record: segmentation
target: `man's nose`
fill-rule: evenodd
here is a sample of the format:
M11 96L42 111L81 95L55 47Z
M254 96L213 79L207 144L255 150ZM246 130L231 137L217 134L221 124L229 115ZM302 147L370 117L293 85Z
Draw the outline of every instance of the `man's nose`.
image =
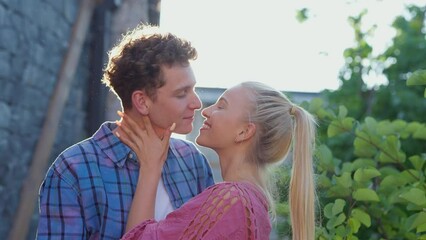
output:
M194 94L190 104L190 107L193 109L201 109L202 107L202 103L198 95L194 92Z

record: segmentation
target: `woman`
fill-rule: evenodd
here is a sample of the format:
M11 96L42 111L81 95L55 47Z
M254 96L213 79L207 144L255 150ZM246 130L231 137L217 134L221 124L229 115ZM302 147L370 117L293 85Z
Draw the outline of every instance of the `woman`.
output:
M315 123L313 117L303 109L293 104L281 93L260 83L252 82L245 82L225 91L216 103L202 111L205 121L196 140L197 144L211 148L217 152L224 182L212 186L167 216L165 220L157 222L152 220L156 191L168 147L168 143L173 126L166 133L164 137L159 138L152 129L148 118L144 119L145 130L137 130L136 123L122 114L123 120L119 125L119 137L135 151L141 164L141 174L128 219L127 232L122 239L269 239L271 228L269 213L273 208L273 202L269 191L266 171L268 166L283 161L293 145L293 165L289 197L292 227L292 238L296 240L314 239L314 188L312 158L315 134ZM143 152L138 149L153 149L149 152Z

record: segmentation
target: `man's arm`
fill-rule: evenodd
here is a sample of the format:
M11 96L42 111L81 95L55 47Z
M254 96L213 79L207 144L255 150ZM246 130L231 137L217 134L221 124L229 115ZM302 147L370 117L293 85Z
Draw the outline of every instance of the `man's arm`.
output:
M37 234L37 239L62 239L67 238L82 239L86 239L86 231L84 221L83 211L77 190L72 187L73 186L59 176L52 166L47 174L45 179L40 188L39 199L39 220Z

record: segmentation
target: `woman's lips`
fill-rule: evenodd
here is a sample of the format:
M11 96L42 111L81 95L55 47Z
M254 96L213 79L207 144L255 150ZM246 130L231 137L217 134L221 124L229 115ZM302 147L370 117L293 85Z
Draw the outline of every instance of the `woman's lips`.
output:
M201 128L199 129L202 130L207 130L211 128L211 125L208 123L207 122L203 122L203 124Z

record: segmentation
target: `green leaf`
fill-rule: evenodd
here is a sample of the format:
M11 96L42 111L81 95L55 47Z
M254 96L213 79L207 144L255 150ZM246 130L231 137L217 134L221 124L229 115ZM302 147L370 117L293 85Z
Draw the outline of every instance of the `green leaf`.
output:
M390 175L383 178L380 184L380 188L384 188L382 189L389 188L394 189L398 187L402 186L406 184L406 181L402 178L398 176L400 175L394 176L396 175Z
M346 226L341 225L339 226L335 229L336 233L339 237L342 236L346 236L348 232L345 227Z
M369 131L370 132L375 133L377 129L378 125L377 121L374 118L370 117L366 117L365 122L365 124L367 128Z
M364 225L364 226L369 227L371 226L371 218L369 214L358 208L354 208L351 213L351 216L355 219L356 219Z
M426 232L426 224L422 224L417 227L417 231L416 231L417 233ZM426 239L426 235L422 235L424 236L421 236L417 239Z
M335 167L333 163L333 156L331 151L327 146L322 144L323 145L318 146L316 150L316 157L318 158L319 162L319 167L323 168L322 169L322 170L333 171Z
M303 8L299 10L298 9L296 14L296 18L300 24L301 23L302 23L308 20L309 18L309 10L307 8Z
M323 104L323 100L320 98L313 98L310 102L309 108L308 111L312 113L316 113L318 110L322 108Z
M407 80L407 86L420 85L426 85L426 70L416 70Z
M341 126L340 121L336 120L333 120L328 127L327 132L328 137L330 138L340 134L347 131L342 127L344 126Z
M367 158L373 158L377 151L376 147L362 138L356 137L354 141L354 152L357 156Z
M344 207L346 204L346 202L344 200L340 199L336 199L334 205L333 203L332 212L334 216L342 212Z
M342 105L340 105L339 108L338 118L340 119L344 119L347 115L348 111L346 107Z
M360 221L355 218L351 217L350 219L349 217L349 225L353 233L357 233L361 225Z
M394 153L397 155L391 155L391 156L383 152L380 152L379 157L379 161L383 163L401 163L405 162L406 157L405 153L401 152Z
M358 240L360 239L356 236L352 235L348 235L347 238L347 240Z
M376 166L376 161L370 158L359 158L352 162L354 171L356 169L358 169L364 167L371 167L375 168Z
M392 134L394 133L394 129L390 121L389 120L379 121L377 128L377 133L381 135L387 135Z
M410 134L414 134L417 130L417 129L422 127L424 125L418 122L412 122L408 124L405 130L406 131L410 133Z
M353 118L347 117L342 120L342 124L345 129L350 130L352 129L355 122L355 119Z
M326 193L327 197L333 198L342 197L344 198L347 197L351 196L351 192L352 192L351 188L344 187L340 185L333 185L335 186L331 186Z
M394 131L399 132L405 129L407 126L408 125L407 122L399 119L394 121L390 124L393 126L394 130Z
M342 162L341 172L353 172L354 170L353 166L351 162L344 162L343 164Z
M345 188L350 188L352 185L352 181L350 173L346 172L344 172L340 177L336 176L334 176L336 183L341 186Z
M400 170L396 169L394 166L390 165L387 165L382 167L378 170L381 172L382 176L384 176L395 175L400 174Z
M407 183L414 183L418 182L420 178L420 172L413 169L407 169L409 170L404 170L402 173L401 171L400 178L403 180Z
M378 202L379 200L377 193L370 189L366 188L361 188L356 190L355 190L352 195L355 200L360 201L369 201Z
M331 203L327 204L324 208L323 213L324 211L324 216L329 219L333 218L334 217L332 209L333 207L333 203Z
M319 119L324 119L328 118L331 119L335 116L333 116L334 112L333 114L330 110L327 111L326 109L322 108L320 108L316 113Z
M422 212L418 213L414 221L410 227L409 230L411 230L420 226L424 224L426 224L426 212Z
M277 203L276 206L276 211L277 215L282 216L288 216L289 214L289 207L287 203Z
M424 159L417 155L409 157L409 160L413 165L415 169L420 171L423 167L423 166L426 161L426 159Z
M402 163L405 161L406 157L405 152L404 154L401 150L400 152L400 146L401 144L399 140L396 136L392 135L386 137L384 144L382 146L382 150L379 155L379 161L385 163Z
M346 217L347 216L343 213L341 213L336 219L336 220L333 225L333 227L335 227L341 224L345 221Z
M327 177L325 173L327 172L322 173L324 174L318 175L317 182L317 184L319 188L328 188L332 186L332 184L329 178Z
M404 193L400 195L401 198L406 200L419 206L425 206L426 208L426 195L425 191L417 188L411 188L409 191Z
M354 176L354 180L357 182L364 182L368 181L373 178L381 175L381 174L377 169L371 168L366 168L364 169L359 169L355 172Z
M418 139L426 140L426 126L424 125L423 125L420 127L414 132L413 137L413 138Z

